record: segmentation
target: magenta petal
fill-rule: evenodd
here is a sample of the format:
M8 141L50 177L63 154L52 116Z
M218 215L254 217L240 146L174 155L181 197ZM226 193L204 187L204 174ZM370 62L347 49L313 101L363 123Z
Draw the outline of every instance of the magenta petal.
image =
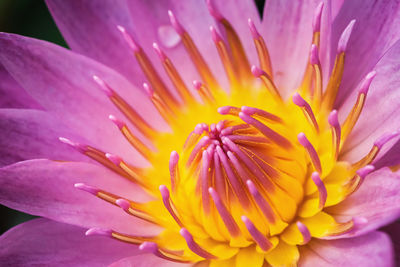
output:
M399 130L400 122L399 110L400 104L399 97L400 79L398 73L400 69L400 41L397 41L391 48L379 61L375 68L377 74L371 84L368 94L366 102L360 117L351 134L344 148L345 153L345 160L354 161L358 160L368 153L372 146L374 141L386 133L390 133ZM346 116L354 104L357 97L355 91L346 101L340 111L341 116ZM384 149L388 149L387 144Z
M7 206L24 212L58 221L89 228L93 227L108 228L125 233L146 233L152 230L156 230L154 226L128 215L120 208L110 204L88 193L74 187L75 183L84 183L117 194L122 197L140 202L148 198L142 190L124 178L112 172L101 166L87 163L67 162L58 162L47 160L29 160L4 167L0 169L0 203Z
M367 223L359 228L356 232L352 232L340 237L351 237L355 235L360 235L373 230L377 229L394 221L400 217L400 176L387 168L383 168L367 176L359 189L340 204L330 208L329 212L336 215L338 220L345 221L355 217L367 219Z
M394 257L392 244L390 238L385 233L379 232L373 232L356 238L335 240L317 240L315 239L306 246L300 246L300 257L299 266L307 267L308 266L356 266L373 267L377 266L384 267L389 267L394 266L393 257Z
M396 264L395 266L400 266L400 222L398 221L397 221L381 229L389 235L391 239L394 246L394 248Z
M58 120L45 111L24 109L0 109L0 143L2 154L0 161L0 166L2 166L29 159L40 158L47 158L57 160L89 161L90 159L67 146L59 141L58 137L63 136L67 136L79 142L84 142L84 140L70 130Z
M136 246L121 242L110 238L98 236L88 237L85 236L85 229L78 227L41 218L32 220L14 227L0 237L0 261L3 266L89 266L105 266L119 259L141 253Z
M152 254L141 254L143 255L138 255L130 257L125 258L115 262L108 266L111 267L151 267L155 266L170 267L177 267L194 266L191 264L185 264L177 263L165 260L155 256Z
M336 106L339 107L345 102L356 86L363 78L375 65L380 59L400 37L400 5L397 0L379 1L378 2L358 0L352 1L343 1L343 4L332 26L332 57L336 52L336 47L341 34L349 22L354 19L356 20L348 45L348 50L346 53L346 58L345 69L342 83L340 87ZM355 96L350 100L355 101Z
M162 122L160 117L146 96L139 90L131 85L127 80L117 73L99 63L60 47L46 42L10 34L2 33L0 37L0 60L15 79L47 110L51 112L66 125L73 130L80 133L83 137L97 145L103 150L131 158L140 158L132 149L128 149L128 143L108 118L111 113L120 118L124 118L99 87L93 80L92 76L97 75L104 80L129 103L137 109L140 114L151 117L154 124L158 125Z

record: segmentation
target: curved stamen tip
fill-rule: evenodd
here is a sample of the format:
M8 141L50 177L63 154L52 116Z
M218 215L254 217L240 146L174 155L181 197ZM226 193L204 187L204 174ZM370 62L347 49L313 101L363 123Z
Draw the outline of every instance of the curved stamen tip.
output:
M295 92L292 97L292 100L294 104L298 106L303 107L307 106L307 102L301 97L299 93Z
M214 5L212 0L206 0L207 6L210 13L217 21L220 21L224 19L224 18L217 8Z
M135 52L141 51L139 50L141 49L140 47L127 32L125 28L123 26L119 25L117 25L117 28L121 33L123 37L127 43L130 48Z
M93 79L99 86L109 98L110 97L113 95L113 91L102 79L95 75L93 75Z
M251 194L254 195L258 193L258 192L254 184L251 180L247 180L246 183L247 186Z
M89 228L85 233L86 236L98 235L107 236L111 237L112 235L112 231L111 229L97 228Z
M259 77L266 74L263 70L254 65L251 67L251 71L254 76L258 78Z
M94 195L98 195L97 194L100 190L97 188L87 185L83 183L75 183L74 186L76 188L80 190L81 190L85 191Z
M362 179L363 179L369 174L375 170L375 167L372 165L368 165L360 169L356 172L360 177Z
M179 159L179 155L176 151L172 151L170 155L170 162L169 160L170 165L174 166L178 163Z
M376 75L376 71L370 71L366 76L360 87L359 93L367 94L370 86L372 82Z
M125 211L129 210L130 206L130 202L125 199L117 199L116 202L116 204L120 207Z
M318 47L314 44L312 44L310 54L310 64L315 65L319 64L320 62L319 63Z
M74 142L69 139L68 139L64 137L59 137L59 141L68 145L82 153L85 153L87 151L87 147L85 145Z
M163 199L169 199L170 194L168 188L164 185L160 185L159 188L159 190L161 194Z
M196 90L200 90L202 86L202 83L200 82L201 81L195 80L193 81L193 85Z
M139 246L139 248L140 250L146 252L153 253L153 254L157 252L158 250L158 245L156 243L152 242L146 242L148 241L144 242Z
M307 138L304 133L300 132L302 133L299 133L297 137L298 137L298 140L302 146L306 147L310 145L310 144Z
M154 91L152 87L148 84L147 83L143 83L143 87L146 93L149 97L153 97L154 93Z
M210 29L209 27L212 37L213 41L216 43L218 43L222 41L222 38L216 30L215 27L211 26L210 25Z
M107 154L106 152L105 157L108 159L113 163L118 166L119 166L122 161L122 160L119 156L108 153Z
M338 50L337 50L339 54L345 51L347 47L354 25L356 21L357 20L352 20L345 29L340 37L338 44Z
M313 31L315 32L319 32L320 30L321 22L321 18L324 5L324 4L322 1L317 7L314 14L313 23L312 21Z
M339 127L340 125L338 119L338 114L337 110L332 110L329 115L328 117L328 121L331 126L335 127Z
M165 61L167 58L165 54L160 48L158 44L154 42L152 46L153 46L153 48L159 57L161 61Z
M229 113L231 109L231 107L229 106L222 106L224 107L220 107L217 109L218 113L222 114L220 115L225 115L229 114Z
M115 117L114 115L110 114L108 118L120 129L122 129L125 125L125 123Z
M308 243L311 239L311 235L309 230L306 225L305 225L299 221L297 221L296 224L299 230L303 237L303 244L304 244Z
M259 32L257 30L253 21L249 18L248 21L248 25L253 38L256 39L258 39L260 36Z
M185 31L182 26L179 22L174 14L171 10L168 10L168 14L170 21L171 24L176 31L179 35L183 35Z
M374 146L378 147L380 149L388 142L394 138L400 135L400 133L398 130L397 132L387 133L382 136L379 138L374 142Z

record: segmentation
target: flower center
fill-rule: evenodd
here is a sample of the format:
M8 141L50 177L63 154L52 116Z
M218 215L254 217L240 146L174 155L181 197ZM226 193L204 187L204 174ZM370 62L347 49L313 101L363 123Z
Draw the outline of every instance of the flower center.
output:
M59 139L141 187L154 199L143 204L120 197L116 193L81 184L75 186L119 207L129 214L159 226L162 230L160 234L153 236L131 236L108 229L91 228L86 234L101 234L135 244L140 244L140 248L168 260L180 262L195 262L206 261L211 264L244 265L261 266L267 261L272 266L295 265L300 257L298 247L307 243L313 238L327 238L348 233L366 221L361 218L338 222L328 209L341 202L358 188L367 174L374 170L370 164L384 144L398 134L389 134L376 141L369 154L355 163L341 161L341 151L362 110L369 86L376 73L370 72L362 83L356 103L345 121L339 124L337 110L332 110L343 73L346 47L354 22L350 23L341 36L334 68L325 89L322 85L322 72L319 58L320 24L323 5L318 5L313 22L313 36L307 68L300 88L288 101L283 98L275 84L267 46L250 19L249 24L261 68L250 66L238 36L229 22L208 2L210 13L225 30L226 40L211 26L211 34L230 83L229 93L222 89L189 35L171 11L168 12L172 23L204 83L197 81L193 83L200 100L196 99L187 87L172 62L157 44L152 45L178 94L171 93L142 49L122 27L118 26L147 78L144 88L155 107L170 126L170 132L159 132L99 77L93 77L110 99L145 138L136 137L124 122L110 115L111 119L130 143L152 166L145 168L130 165L121 158L89 146L75 143L65 138Z

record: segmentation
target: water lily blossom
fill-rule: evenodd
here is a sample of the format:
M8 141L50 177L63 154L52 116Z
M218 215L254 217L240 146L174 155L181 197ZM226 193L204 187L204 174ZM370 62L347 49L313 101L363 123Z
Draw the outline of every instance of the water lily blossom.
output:
M71 51L43 41L6 33L0 33L1 90L2 96L0 115L1 137L0 203L14 209L42 217L19 225L1 236L0 259L5 265L140 266L395 266L394 249L390 235L378 230L400 218L399 132L400 4L396 1L266 1L262 20L252 1L189 0L185 1L110 1L96 0L80 1L46 0L47 4Z

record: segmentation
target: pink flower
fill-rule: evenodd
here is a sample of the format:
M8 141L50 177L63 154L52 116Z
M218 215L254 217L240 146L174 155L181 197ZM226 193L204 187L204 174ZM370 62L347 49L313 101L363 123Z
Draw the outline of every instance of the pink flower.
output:
M251 1L108 1L98 0L78 1L48 0L47 4L72 51L42 41L5 33L0 34L1 90L1 143L0 199L2 204L21 211L43 217L17 226L1 236L0 259L4 265L169 266L197 263L214 266L384 266L394 266L394 253L390 237L377 229L400 218L400 188L398 143L400 67L400 6L398 1L325 1L267 1L262 21ZM392 224L389 231L398 235L398 224Z

